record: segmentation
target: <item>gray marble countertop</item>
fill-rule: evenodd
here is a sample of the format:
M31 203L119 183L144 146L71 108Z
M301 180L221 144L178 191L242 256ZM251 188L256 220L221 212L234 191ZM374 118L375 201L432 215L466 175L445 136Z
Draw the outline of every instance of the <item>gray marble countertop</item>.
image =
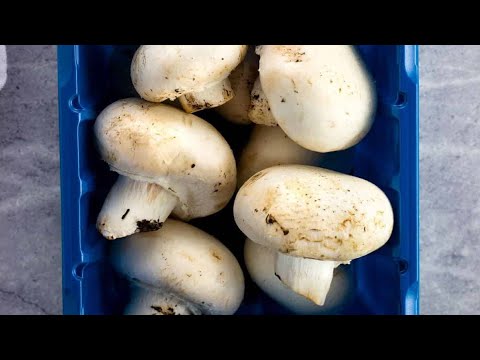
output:
M420 143L421 205L421 313L426 314L480 314L480 259L477 255L480 251L480 221L477 217L480 213L480 165L480 126L480 46L420 46L421 101ZM61 314L61 251L56 56L56 46L7 46L8 70L7 82L0 95L0 246L0 314Z

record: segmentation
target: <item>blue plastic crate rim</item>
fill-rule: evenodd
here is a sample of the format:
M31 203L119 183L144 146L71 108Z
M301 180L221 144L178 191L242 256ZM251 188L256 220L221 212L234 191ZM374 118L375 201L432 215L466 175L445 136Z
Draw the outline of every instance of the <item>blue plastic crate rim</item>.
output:
M95 118L102 109L115 100L136 95L130 81L129 70L131 58L136 48L134 45L118 46L75 45L58 47L58 66L62 215L63 269L63 305L65 314L120 314L127 297L124 282L114 273L108 262L108 243L95 229L96 218L106 195L116 177L99 158L95 151L92 128ZM349 150L346 158L351 162L353 175L369 180L381 188L390 199L395 213L395 224L392 236L386 245L373 253L352 262L351 269L354 281L352 300L341 314L417 314L419 310L419 210L418 181L419 105L418 47L414 45L358 45L359 50L376 83L378 95L377 115L370 133L356 146ZM240 234L224 236L230 229L235 228L230 206L221 213L193 223L211 233L225 243L242 263L244 237ZM247 281L244 302L236 314L289 314L287 310L262 293L251 281ZM234 131L237 138L242 136L242 129L204 115L206 119L228 134ZM213 230L212 223L224 223L224 229ZM226 137L236 151L235 139Z

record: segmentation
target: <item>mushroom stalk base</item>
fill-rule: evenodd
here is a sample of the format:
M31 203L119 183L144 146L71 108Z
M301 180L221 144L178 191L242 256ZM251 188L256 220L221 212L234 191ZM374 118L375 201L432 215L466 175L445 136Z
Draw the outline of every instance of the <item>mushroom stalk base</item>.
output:
M341 263L334 261L326 261L290 256L277 252L275 263L275 275L287 286L295 292L307 298L316 304L320 306L324 305L333 277L334 268Z
M107 196L97 220L97 228L104 237L111 240L127 236L138 232L153 231L160 229L163 223L174 209L179 199L157 184L134 180L124 176L120 175Z
M185 112L192 113L206 109L217 107L227 102L233 98L234 94L229 80L228 78L211 86L200 92L193 92L180 96L179 100Z
M258 77L254 84L253 88L251 92L251 99L250 108L248 114L249 120L256 124L268 126L278 126L277 122L273 116L268 101L262 88L260 81Z
M131 299L124 311L124 315L200 315L202 314L200 310L191 304L180 299L174 295L170 294L159 289L152 289L141 286L134 285L131 295Z

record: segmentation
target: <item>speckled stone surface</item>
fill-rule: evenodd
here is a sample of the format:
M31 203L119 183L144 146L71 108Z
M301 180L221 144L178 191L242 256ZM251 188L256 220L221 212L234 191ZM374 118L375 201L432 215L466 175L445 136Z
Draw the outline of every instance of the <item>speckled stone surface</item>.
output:
M420 157L421 192L421 312L425 314L480 314L480 219L480 135L480 46L421 46L420 51L421 93ZM60 213L56 56L56 46L7 46L8 76L5 87L0 94L0 314L61 314L61 258Z
M0 314L61 314L61 252L59 171L57 102L56 48L52 46L7 46L7 80L5 86L0 92L0 274Z
M421 313L432 314L480 314L480 221L480 50L480 46L424 46L420 50L421 90L420 162L421 189L420 194L421 210Z

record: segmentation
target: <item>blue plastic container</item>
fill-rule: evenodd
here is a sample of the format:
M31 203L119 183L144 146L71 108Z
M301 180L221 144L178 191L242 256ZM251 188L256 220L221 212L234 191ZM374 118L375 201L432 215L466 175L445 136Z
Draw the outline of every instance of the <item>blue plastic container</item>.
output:
M92 127L96 117L103 108L117 99L136 95L129 78L129 65L136 46L76 46L58 46L59 116L60 128L63 264L63 308L65 314L116 314L121 312L127 298L126 285L113 271L108 262L109 242L103 239L95 228L96 218L105 197L116 177L98 157L94 147ZM353 300L342 314L417 314L419 310L419 279L418 132L418 47L410 45L393 45L389 46L359 45L359 49L376 82L379 97L377 115L372 129L364 140L348 152L353 174L373 182L387 194L394 208L395 225L392 237L386 245L374 253L354 261L350 267L354 278ZM243 237L234 226L230 206L219 214L192 222L221 239L242 261ZM286 310L263 293L248 279L244 302L237 314L288 314ZM210 121L223 132L235 151L239 151L243 144L238 141L248 130L223 121L210 111L199 115ZM226 225L220 229L211 225L220 222Z

